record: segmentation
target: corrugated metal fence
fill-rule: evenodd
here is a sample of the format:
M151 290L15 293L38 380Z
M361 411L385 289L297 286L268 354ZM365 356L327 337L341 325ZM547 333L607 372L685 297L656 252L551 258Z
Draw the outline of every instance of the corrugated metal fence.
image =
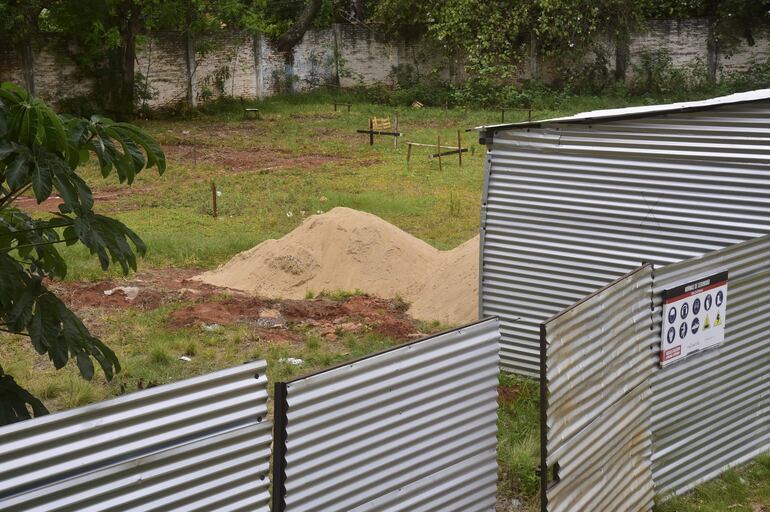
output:
M502 324L501 359L504 370L537 377L539 366L539 325L543 321L644 262L665 265L697 256L770 233L770 101L730 105L706 111L584 124L545 122L536 127L495 131L489 149L482 219L482 248L481 315L499 315Z
M490 512L494 510L497 478L496 439L499 332L497 319L489 319L460 329L431 337L303 378L276 385L276 448L273 480L278 493L274 499L274 512L361 512L365 511L458 512Z
M272 424L267 418L266 362L257 361L234 368L134 393L118 398L4 427L0 439L0 510L9 512L120 511L144 512L178 510L206 512L216 510L260 512L268 510L268 479Z
M548 492L542 498L551 512L589 511L651 511L654 496L651 466L652 437L650 431L651 397L649 380L657 359L651 349L654 343L650 310L650 291L652 284L652 266L646 265L545 322L542 327L542 340L546 361L541 381L544 403L543 411L547 444L541 448L545 459L541 467L554 467L556 483L548 485L547 472L543 472L543 490Z
M682 493L732 467L770 449L770 236L766 236L711 253L703 257L674 264L655 270L655 332L660 333L662 318L660 292L684 280L709 274L722 269L729 269L729 298L724 344L708 350L656 371L651 380L653 396L652 432L654 441L653 476L659 493Z
M770 449L770 236L764 236L692 259L668 265L653 271L648 264L541 324L541 340L543 353L541 385L547 412L543 427L544 467L552 469L543 473L544 509L549 511L590 510L597 512L623 510L651 510L652 486L658 496L682 493L711 478ZM661 368L656 362L661 340L663 290L725 270L729 271L729 296L724 343Z

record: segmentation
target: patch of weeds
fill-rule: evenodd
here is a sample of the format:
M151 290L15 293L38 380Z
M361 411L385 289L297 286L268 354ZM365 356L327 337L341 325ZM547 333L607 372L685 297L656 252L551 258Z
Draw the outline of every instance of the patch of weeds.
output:
M168 365L172 362L173 358L169 353L166 348L158 344L156 344L152 346L151 345L148 355L150 362L155 363L153 364L164 366Z
M319 293L315 298L322 298L330 300L339 302L347 300L353 297L362 296L367 295L361 289L356 289L352 291L339 290L331 291L324 290Z
M501 498L514 498L526 504L531 504L536 500L539 488L539 477L536 472L539 461L539 387L537 382L523 378L502 373L500 380L500 393L498 419L498 456L499 472L498 493ZM515 394L505 390L516 390Z
M399 294L396 294L393 300L396 310L400 312L406 312L409 308L412 305Z
M183 355L190 357L195 356L198 352L198 343L194 340L190 340L184 345Z
M61 380L61 386L60 401L63 408L71 408L81 406L93 402L98 399L97 389L91 382L87 381L76 375L68 374Z
M448 330L452 328L452 326L448 324L445 324L437 320L431 321L415 320L415 324L419 332L430 334L436 333Z

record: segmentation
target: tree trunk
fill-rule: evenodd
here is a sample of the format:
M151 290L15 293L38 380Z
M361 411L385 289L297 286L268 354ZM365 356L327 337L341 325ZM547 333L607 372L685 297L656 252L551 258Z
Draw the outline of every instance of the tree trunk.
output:
M197 66L195 59L195 52L193 36L189 28L187 29L185 38L186 60L187 98L189 108L194 109L197 105L197 100L195 86L195 74Z
M529 58L530 62L530 74L532 80L540 80L540 72L538 58L538 47L537 36L533 30L530 35L530 44L529 48L530 52Z
M110 82L111 86L106 88L105 95L107 107L118 119L128 119L132 116L134 109L134 93L136 50L136 40L141 27L140 8L131 0L126 0L121 6L117 15L119 19L117 25L121 27L121 42L119 46L109 53L108 61L110 74Z
M707 48L707 79L711 84L715 84L717 81L717 75L719 56L719 43L716 31L716 20L709 19L708 23Z
M626 31L621 31L616 35L615 48L615 68L614 75L616 80L621 81L625 81L626 76L630 50L630 36Z
M308 2L297 20L287 31L280 35L276 41L276 49L280 52L286 53L292 50L302 39L305 33L310 26L322 7L322 0L308 0Z
M706 15L708 22L707 49L707 76L709 83L716 84L719 53L719 43L717 31L717 27L719 18L720 0L706 0Z
M21 56L25 87L29 94L35 96L34 67L34 55L31 41L27 39L22 43L21 52Z

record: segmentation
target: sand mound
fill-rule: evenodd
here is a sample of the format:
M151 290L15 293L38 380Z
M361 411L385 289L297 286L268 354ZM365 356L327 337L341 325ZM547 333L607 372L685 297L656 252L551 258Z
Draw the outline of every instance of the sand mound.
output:
M399 295L412 304L409 312L414 318L452 323L470 322L478 317L478 236L451 251L440 251L376 216L348 208L337 207L324 214L309 217L296 229L279 240L269 240L237 255L218 269L200 275L193 278L209 284L241 290L269 298L302 298L310 291L360 290L384 298L391 298Z

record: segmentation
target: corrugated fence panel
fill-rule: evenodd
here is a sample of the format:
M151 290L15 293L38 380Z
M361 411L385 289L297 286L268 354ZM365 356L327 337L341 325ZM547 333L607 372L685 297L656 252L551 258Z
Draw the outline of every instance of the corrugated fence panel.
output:
M501 362L505 370L537 377L539 366L539 323L646 261L663 266L770 233L770 103L765 101L743 105L730 105L707 111L585 125L552 123L536 128L495 131L490 149L486 191L482 215L482 253L481 314L501 317Z
M590 510L594 512L651 511L654 495L652 482L650 421L651 403L649 380L656 363L651 311L652 266L648 263L543 323L542 334L546 352L545 378L540 384L546 387L547 467L558 467L558 481L547 488L548 512Z
M724 344L694 355L656 372L652 378L653 400L652 428L654 442L653 473L658 493L682 493L734 466L770 450L770 293L770 236L765 236L691 260L678 263L656 270L655 282L656 296L656 331L660 330L662 319L660 292L690 279L706 276L723 269L729 270L728 299Z
M129 394L122 397L4 427L0 431L0 510L17 512L112 511L268 511L268 473L272 424L267 419L266 362L257 361L234 368Z
M285 470L285 508L286 512L412 511L435 512L490 512L494 510L496 487L496 439L499 330L497 319L490 319L399 347L377 355L287 383L287 412Z

